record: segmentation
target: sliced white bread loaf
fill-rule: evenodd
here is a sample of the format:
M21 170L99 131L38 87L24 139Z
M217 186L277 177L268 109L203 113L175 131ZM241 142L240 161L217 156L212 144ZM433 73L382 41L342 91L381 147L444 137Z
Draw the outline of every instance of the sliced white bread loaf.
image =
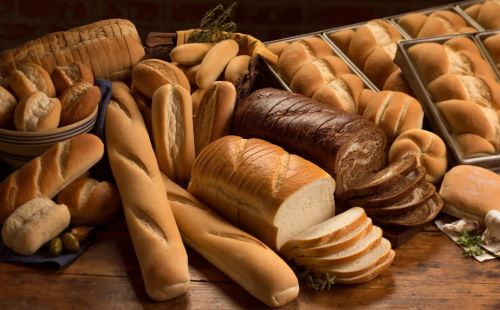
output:
M359 259L363 256L369 251L373 249L379 245L382 239L382 231L378 226L373 226L372 231L367 235L359 240L356 244L349 248L345 250L325 256L315 257L298 257L294 259L295 263L298 265L312 265L328 267L347 263L351 261Z
M410 194L406 196L397 202L383 207L377 208L366 208L365 211L368 215L372 216L377 215L397 215L409 212L421 206L426 203L433 196L436 191L434 185L428 182L424 182L413 190Z
M280 253L285 253L295 247L307 248L317 246L337 240L341 239L349 234L358 227L362 225L367 219L365 211L361 208L352 208L338 215L309 228L284 244L280 249Z
M285 253L286 260L291 260L297 257L304 256L322 256L329 255L336 252L342 251L353 246L362 238L368 234L372 231L372 222L371 218L367 218L364 223L343 238L334 241L320 246L308 248L303 248L297 247Z
M328 272L331 276L347 278L356 277L365 273L375 266L380 264L386 260L389 256L391 251L391 244L386 238L382 238L381 243L377 247L370 251L360 258L352 261L345 264L327 267L312 265L305 267L311 270L315 277L321 277L324 273Z
M410 173L413 170L417 167L417 161L415 156L408 156L394 162L384 169L378 172L364 178L348 190L339 195L340 200L345 200L357 196L372 194L383 190L395 184Z
M344 284L354 284L367 282L373 279L382 273L389 268L393 261L395 256L395 252L391 249L389 256L382 263L377 265L371 269L364 273L358 276L352 277L345 277L347 278L339 277L335 277L335 283Z

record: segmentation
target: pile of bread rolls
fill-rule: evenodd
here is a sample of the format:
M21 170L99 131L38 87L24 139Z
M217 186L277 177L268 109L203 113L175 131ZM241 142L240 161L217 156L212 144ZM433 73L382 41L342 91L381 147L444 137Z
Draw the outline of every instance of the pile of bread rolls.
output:
M95 110L100 100L101 93L98 87L94 85L94 77L90 69L82 63L72 63L66 66L55 68L50 74L41 66L31 63L26 63L18 66L6 79L8 83L7 89L0 85L0 128L32 132L44 131L73 124L85 118Z
M500 5L498 1L494 0L486 0L485 2L479 3L474 4L466 8L464 11L476 21L485 29L495 29L500 28L500 21L499 17L500 15Z
M402 27L412 38L421 38L463 33L469 33L478 31L475 28L468 26L466 20L458 14L449 10L437 10L428 15L421 13L411 13L403 16L397 20L398 25Z

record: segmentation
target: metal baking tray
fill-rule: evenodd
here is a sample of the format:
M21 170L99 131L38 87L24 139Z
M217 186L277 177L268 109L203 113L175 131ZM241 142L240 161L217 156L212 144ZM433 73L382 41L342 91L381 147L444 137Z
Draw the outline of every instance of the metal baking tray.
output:
M500 63L497 63L484 43L485 40L489 37L500 33L500 29L495 30L482 32L476 34L475 37L477 39L477 43L482 49L488 62L489 62L495 73L498 81L500 81L500 71L498 66L496 66Z
M334 56L336 56L343 60L351 70L352 74L357 75L363 82L366 88L371 90L375 92L379 92L379 89L373 85L373 83L361 72L359 70L340 50L339 48L332 44L331 40L327 39L322 35L323 31L315 32L286 38L265 42L263 44L267 46L273 43L282 42L286 42L290 43L306 37L318 37L326 42L331 48ZM268 66L274 77L280 80L284 88L289 91L292 91L286 83L280 78L278 74L273 67L268 64Z
M418 44L432 42L441 44L452 38L459 36L464 36L469 38L477 44L482 55L486 59L485 54L474 35L475 34L461 34L457 35L452 35L428 38L406 40L398 42L398 47L396 55L395 62L400 67L411 86L417 98L421 103L426 117L431 125L434 132L442 138L451 152L451 166L462 164L480 166L495 171L500 170L500 154L471 158L463 158L456 143L449 133L443 120L429 93L419 77L415 66L406 51L411 47Z
M434 12L444 10L450 11L459 15L463 18L468 26L474 28L478 31L484 31L484 28L482 27L474 20L461 9L457 6L452 4L450 5L446 5L438 6L416 11L396 15L389 17L389 18L400 32L405 34L408 40L412 38L403 27L399 25L399 19L409 14L420 13L425 15L429 15Z

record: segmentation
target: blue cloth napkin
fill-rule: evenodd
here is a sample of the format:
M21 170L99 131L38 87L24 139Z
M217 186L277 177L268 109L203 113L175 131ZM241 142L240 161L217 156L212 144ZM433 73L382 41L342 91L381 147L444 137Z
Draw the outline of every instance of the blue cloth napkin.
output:
M63 251L59 256L52 256L49 252L50 241L39 249L37 252L29 256L20 255L14 252L6 246L0 236L0 261L23 263L30 264L37 264L51 268L59 269L71 263L85 251L91 243L92 238L97 230L94 227L89 235L89 238L81 243L81 247L79 253L72 253ZM100 79L96 81L95 85L99 87L101 92L101 98L99 104L97 119L94 128L89 132L98 136L105 143L104 130L104 122L106 110L111 97L112 87L112 83L104 79ZM95 165L91 170L91 177L101 181L108 181L113 180L112 174L108 158L106 151L100 162ZM14 171L6 162L0 163L0 181L2 181Z

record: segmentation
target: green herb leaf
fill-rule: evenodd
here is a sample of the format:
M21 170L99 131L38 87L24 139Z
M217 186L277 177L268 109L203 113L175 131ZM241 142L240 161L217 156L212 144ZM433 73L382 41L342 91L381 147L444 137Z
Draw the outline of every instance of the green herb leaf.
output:
M231 39L233 33L236 32L236 24L231 21L227 22L226 20L230 18L230 14L236 3L235 1L231 6L226 9L225 10L223 5L218 5L213 9L206 12L200 23L199 29L192 31L187 39L187 43L217 43L224 40ZM220 13L216 18L216 16L219 11Z
M469 249L463 251L462 254L464 256L469 256L469 257L481 255L483 254L483 251L479 248L478 247L481 242L481 237L480 235L474 236L471 237L465 230L462 230L462 234L457 241L459 244Z

